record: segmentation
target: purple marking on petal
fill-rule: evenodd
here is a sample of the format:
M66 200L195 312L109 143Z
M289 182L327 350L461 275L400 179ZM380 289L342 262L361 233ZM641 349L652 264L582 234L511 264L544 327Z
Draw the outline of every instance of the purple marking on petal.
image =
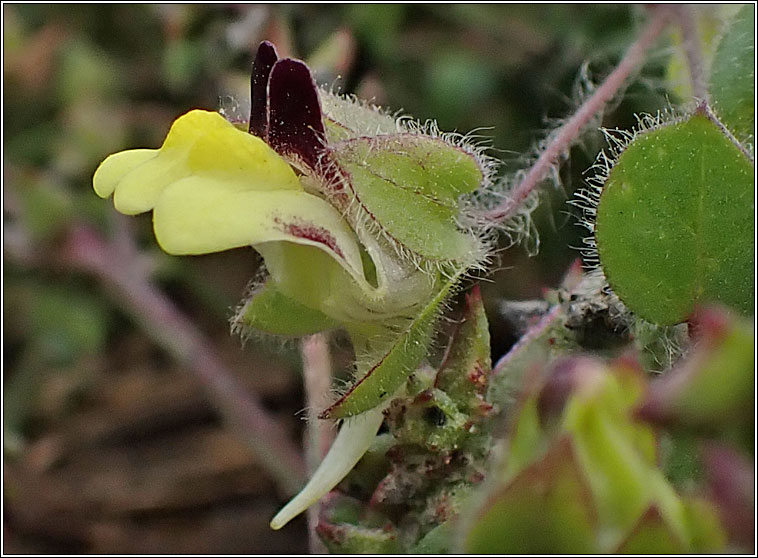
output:
M344 255L337 242L334 236L325 228L310 224L301 225L295 224L289 224L285 226L285 231L293 236L316 242L325 245L337 255L344 259Z
M333 234L327 229L314 224L305 222L297 223L285 223L278 217L274 217L275 223L280 226L282 231L295 237L308 240L322 244L327 247L339 257L344 259L344 254Z
M259 45L254 62L251 77L251 109L249 123L249 132L265 140L268 132L268 83L272 68L279 58L273 44L267 41L263 41Z
M274 64L269 80L269 107L268 142L279 154L295 154L311 167L316 168L326 140L319 99L316 86L309 69L302 61L291 59L282 59Z

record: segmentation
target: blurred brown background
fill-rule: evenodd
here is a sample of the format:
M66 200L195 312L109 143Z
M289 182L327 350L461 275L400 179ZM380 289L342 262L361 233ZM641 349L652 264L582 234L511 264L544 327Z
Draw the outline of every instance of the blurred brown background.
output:
M104 156L124 148L159 146L174 118L191 108L224 108L244 117L254 47L264 38L275 42L281 54L306 59L319 81L424 119L436 118L443 130L469 131L481 127L510 173L525 164L536 142L577 105L577 76L586 61L590 78L601 79L632 40L642 15L636 6L587 5L33 5L3 5L4 77L3 217L4 223L4 526L5 553L301 553L309 551L304 518L276 533L267 523L286 498L286 489L261 454L265 449L230 426L208 384L191 365L195 334L243 394L255 398L277 423L290 447L301 447L304 407L300 356L296 342L276 346L251 339L245 346L229 333L228 320L259 263L253 250L240 250L204 257L172 258L159 252L152 237L149 215L121 220L91 189L91 175ZM563 188L549 191L535 217L541 240L540 254L530 259L519 246L505 253L484 293L491 309L499 298L531 298L555 283L577 254L581 234L565 203L602 144L599 134L589 134L562 171ZM665 103L660 87L660 59L654 56L614 111L605 116L604 125L628 127L631 113L656 109ZM514 341L491 311L495 358ZM140 284L175 312L160 323L160 304L140 309ZM340 366L348 352L338 343L334 354Z

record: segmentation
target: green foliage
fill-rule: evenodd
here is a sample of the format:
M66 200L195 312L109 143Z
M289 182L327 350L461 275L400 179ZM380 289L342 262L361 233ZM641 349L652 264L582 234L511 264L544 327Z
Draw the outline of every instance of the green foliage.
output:
M35 350L37 356L57 366L69 365L85 355L96 354L105 345L107 317L103 303L89 293L81 291L74 293L60 287L48 288L39 283L36 282L7 291L9 306L27 321L26 326L40 344Z
M367 370L358 369L358 380L346 394L324 412L324 418L340 418L355 415L377 406L394 393L417 368L428 352L434 333L434 327L444 303L459 282L461 272L451 278L444 280L437 293L399 335L393 336L390 347L380 352L380 360L370 364ZM357 334L352 333L354 340Z
M413 252L429 259L467 261L476 247L472 239L458 230L456 221L459 211L459 196L478 190L484 179L484 173L475 157L462 149L435 138L408 134L358 138L337 144L331 149L337 161L348 173L357 198L365 205L367 210L387 233Z
M108 55L98 50L93 44L83 41L71 41L63 51L60 63L60 71L59 94L63 102L72 104L80 101L84 98L97 99L112 97L117 84L117 69Z
M649 553L700 551L718 548L724 541L713 507L704 506L698 514L688 512L692 504L676 494L657 465L654 433L650 427L635 420L632 411L640 404L645 391L645 379L640 370L621 362L607 366L592 360L577 358L557 362L549 368L540 386L526 395L508 438L508 451L499 469L495 469L465 525L465 551L481 553L554 553L558 552L599 553L643 551ZM541 446L547 449L535 452Z
M705 114L697 113L683 122L639 134L622 153L608 176L597 210L596 234L599 257L605 274L613 290L629 308L645 319L660 324L671 324L683 321L690 315L697 304L709 301L723 301L748 314L753 308L753 192L753 164L737 146L733 144Z
M344 328L354 345L356 384L326 413L357 429L330 488L366 453L365 457L323 501L316 532L332 553L443 553L465 550L486 553L690 553L752 550L753 525L747 534L734 519L754 516L751 467L713 467L700 450L716 441L749 466L754 456L753 195L754 87L754 6L745 6L716 43L706 45L708 107L690 108L688 87L679 88L678 118L660 117L653 130L637 131L613 167L597 208L597 246L609 290L598 273L549 293L517 328L502 324L502 298L535 298L562 274L577 242L563 215L563 197L584 179L585 155L574 149L559 174L565 189L542 199L536 223L543 247L538 258L520 258L516 249L498 253L492 267L504 268L457 312L454 292L467 286L461 266L482 262L483 244L459 219L461 203L493 170L478 160L479 149L457 147L441 137L399 134L392 116L322 96L327 142L336 161L349 172L355 199L331 211L327 204L340 205L297 161L289 161L306 196L273 195L259 246L268 274L239 249L221 257L172 258L170 275L158 268L163 287L206 326L219 324L252 275L261 279L237 317L235 326L288 337ZM377 5L222 8L208 6L76 7L4 6L6 62L7 238L31 238L28 254L50 266L31 281L16 261L5 276L7 371L4 397L6 450L21 451L44 383L67 374L86 375L92 355L105 362L107 342L128 331L90 279L61 273L57 248L74 224L95 224L106 233L125 234L88 185L93 170L106 154L137 145L158 146L172 119L193 107L214 108L220 96L232 94L228 118L244 131L251 45L263 35L276 38L281 52L319 61L318 79L369 99L438 120L441 128L465 131L485 125L510 185L535 150L547 118L562 117L585 99L593 77L604 75L632 41L642 8L625 6L542 7L459 4L443 6ZM602 125L631 130L635 113L654 113L667 103L661 80L668 61L654 55ZM274 209L284 208L289 225L330 221L347 264L291 234L274 243ZM208 217L215 200L197 198L192 215L177 210L194 243L236 224ZM240 155L227 148L197 153L214 181L229 175ZM243 231L254 226L261 200L224 202ZM141 246L155 251L151 219L130 220ZM718 28L711 12L695 12L697 26L707 43ZM160 261L145 252L133 272L149 274ZM200 186L193 178L173 201L186 201ZM690 81L680 41L676 75ZM742 313L699 309L716 300ZM583 145L591 156L600 140L589 132ZM244 167L237 183L247 185L258 170ZM567 361L576 365L568 378L558 371ZM509 351L492 372L491 357ZM576 76L587 61L590 78ZM252 335L255 351L267 347Z
M34 239L44 243L52 241L69 223L74 213L73 201L69 194L54 184L49 176L27 175L19 178L15 192L18 197L22 219Z
M585 554L595 551L593 528L596 518L591 507L591 496L568 439L562 444L558 444L539 462L521 471L511 483L489 495L489 500L478 514L466 540L466 552L476 554L487 553L510 554L515 553L538 554L551 554L558 550L570 554Z
M108 314L102 301L77 288L50 287L35 281L25 281L23 286L16 285L5 289L5 310L18 316L31 340L21 353L19 366L7 382L3 395L3 413L6 450L19 450L27 425L27 420L35 408L34 404L44 383L57 376L73 377L85 370L85 361L103 350L105 345L108 322Z
M338 327L336 322L317 310L312 309L282 294L277 290L272 282L267 282L249 298L240 314L239 323L243 329L249 327L269 334L292 336L301 336L331 329Z
M745 5L737 13L719 44L712 64L709 89L714 110L720 119L739 140L752 143L754 140L755 112L755 5Z

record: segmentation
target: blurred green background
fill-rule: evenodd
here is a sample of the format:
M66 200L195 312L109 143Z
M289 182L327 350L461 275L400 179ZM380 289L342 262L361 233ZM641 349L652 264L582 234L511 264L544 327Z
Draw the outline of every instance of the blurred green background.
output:
M251 249L201 257L171 258L157 251L148 216L117 220L110 202L97 199L91 188L91 175L104 156L126 148L159 146L174 118L192 108L224 109L246 119L250 68L256 44L265 38L275 43L281 55L306 59L319 81L422 119L435 118L443 130L472 131L488 138L506 174L526 166L538 142L579 104L584 89L607 74L634 38L645 16L643 7L604 5L177 5L3 5L4 76L3 273L5 552L187 553L272 553L308 551L304 519L277 533L268 530L268 521L284 499L256 460L255 451L228 430L200 385L155 342L155 336L126 316L102 279L67 267L58 250L73 226L86 223L108 237L127 230L141 249L140 260L166 295L203 330L242 385L260 395L267 409L286 426L294 444L301 440L303 395L297 344L276 348L252 340L244 346L229 334L228 320L260 262ZM578 252L583 234L566 203L603 144L599 132L588 133L561 170L562 188L547 189L535 218L541 246L536 258L519 246L504 252L484 290L492 322L495 358L514 341L497 318L497 300L539 297L544 288L554 286ZM635 112L655 112L668 102L661 82L666 60L662 44L616 105L603 116L603 126L631 128Z

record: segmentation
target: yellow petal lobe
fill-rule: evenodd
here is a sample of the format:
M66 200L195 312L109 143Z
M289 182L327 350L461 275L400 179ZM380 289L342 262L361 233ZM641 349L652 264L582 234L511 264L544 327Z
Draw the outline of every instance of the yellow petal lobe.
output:
M171 184L193 175L211 175L225 181L227 189L240 191L303 190L297 177L287 162L259 138L236 128L217 113L193 109L174 122L161 148L156 150L144 149L124 151L110 156L103 161L93 177L93 185L97 194L103 198L113 194L115 208L126 215L147 212L155 206L162 191Z

